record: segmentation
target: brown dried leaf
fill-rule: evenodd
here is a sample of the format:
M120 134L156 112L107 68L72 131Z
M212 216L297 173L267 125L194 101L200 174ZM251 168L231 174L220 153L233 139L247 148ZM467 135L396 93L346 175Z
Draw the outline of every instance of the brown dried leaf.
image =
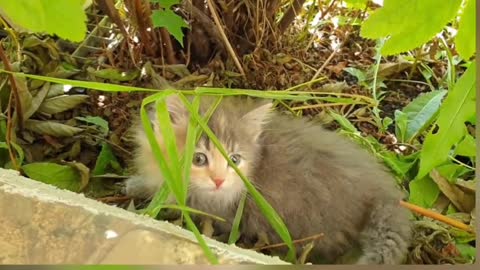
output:
M399 73L412 66L412 63L408 62L400 62L396 63L388 63L380 64L377 76L380 77L388 77Z
M471 212L475 205L475 197L462 191L461 189L456 186L451 184L442 176L440 174L437 170L431 170L430 176L434 181L445 196L449 198L450 200L455 206L458 209L462 212L466 212L467 213Z
M49 121L43 121L28 119L30 120L25 121L25 128L39 134L45 134L57 137L70 137L84 130L83 129L66 125L60 123Z
M27 111L32 105L32 96L28 88L26 78L22 76L18 75L14 75L14 78L16 82L17 90L18 94L20 98L20 102L22 110L23 117L23 121L27 120L28 119L27 115Z

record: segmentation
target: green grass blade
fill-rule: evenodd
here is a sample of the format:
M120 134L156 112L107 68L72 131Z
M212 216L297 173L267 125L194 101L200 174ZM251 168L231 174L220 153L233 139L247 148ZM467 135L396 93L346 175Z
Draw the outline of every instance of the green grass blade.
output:
M239 203L233 222L231 231L229 235L228 244L232 244L236 243L240 236L240 224L242 217L246 199L248 193L244 193Z
M183 192L184 192L183 196L184 201L181 202L186 205L187 196L190 179L191 165L196 146L196 139L197 127L195 122L192 117L189 117L189 122L187 132L186 141L183 158L183 175L184 179L183 184ZM193 109L198 113L199 105L199 99L196 95L193 101Z

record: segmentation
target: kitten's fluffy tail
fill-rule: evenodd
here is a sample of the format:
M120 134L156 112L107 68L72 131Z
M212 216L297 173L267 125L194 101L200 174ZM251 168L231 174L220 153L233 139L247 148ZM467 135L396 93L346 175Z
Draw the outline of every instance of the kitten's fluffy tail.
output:
M362 255L357 262L357 264L401 264L405 261L412 235L412 228L410 223L408 210L400 206L397 200L382 204L377 204L371 213L369 220L366 224L360 238L360 243L362 250Z

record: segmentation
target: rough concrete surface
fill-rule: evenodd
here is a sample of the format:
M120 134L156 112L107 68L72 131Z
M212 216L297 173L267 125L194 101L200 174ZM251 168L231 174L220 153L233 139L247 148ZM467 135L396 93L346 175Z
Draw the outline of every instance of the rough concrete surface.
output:
M170 223L158 221L86 198L83 195L59 189L18 175L17 171L0 169L0 264L165 264L209 264L192 233ZM221 264L288 264L279 259L229 245L205 237L208 244L217 256Z

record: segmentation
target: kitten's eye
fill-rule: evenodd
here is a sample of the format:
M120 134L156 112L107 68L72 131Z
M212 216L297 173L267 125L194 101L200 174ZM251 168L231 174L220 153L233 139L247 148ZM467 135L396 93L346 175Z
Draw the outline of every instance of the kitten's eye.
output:
M208 162L208 160L205 154L198 152L194 154L193 160L193 164L196 166L205 166Z
M240 164L241 160L241 156L237 154L233 154L235 155L231 155L230 158L233 163L237 166Z

